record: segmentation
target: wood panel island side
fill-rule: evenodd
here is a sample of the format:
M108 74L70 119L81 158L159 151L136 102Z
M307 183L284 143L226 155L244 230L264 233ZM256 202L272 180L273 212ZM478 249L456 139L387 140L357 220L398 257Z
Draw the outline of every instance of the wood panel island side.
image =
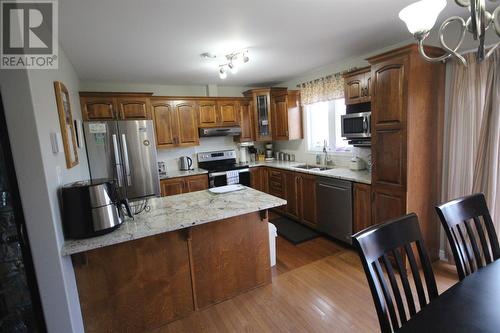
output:
M71 255L75 273L83 318L86 332L141 332L154 329L201 309L230 298L254 288L270 283L271 279L269 251L268 209L284 205L287 201L249 188L240 191L217 195L204 191L152 199L149 203L151 209L124 223L118 230L103 236L82 240L66 240L61 255Z

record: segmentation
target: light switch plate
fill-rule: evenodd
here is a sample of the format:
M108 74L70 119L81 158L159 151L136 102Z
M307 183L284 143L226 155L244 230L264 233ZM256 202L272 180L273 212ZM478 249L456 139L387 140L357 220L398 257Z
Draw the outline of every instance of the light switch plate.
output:
M52 152L55 154L59 153L61 151L62 143L62 137L60 132L55 132L57 133L50 133L51 144L52 148Z

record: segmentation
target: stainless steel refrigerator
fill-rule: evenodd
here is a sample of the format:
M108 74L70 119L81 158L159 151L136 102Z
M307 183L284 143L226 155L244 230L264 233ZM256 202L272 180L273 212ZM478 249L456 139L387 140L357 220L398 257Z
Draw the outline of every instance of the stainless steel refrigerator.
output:
M124 120L120 121L90 121L84 123L84 131L91 179L106 178L115 179L122 195L132 201L160 195L160 190L156 148L153 124L153 120Z

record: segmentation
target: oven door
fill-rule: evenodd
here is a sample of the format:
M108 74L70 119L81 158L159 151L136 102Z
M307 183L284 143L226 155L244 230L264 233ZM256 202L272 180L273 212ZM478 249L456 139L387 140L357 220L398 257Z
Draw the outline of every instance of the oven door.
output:
M349 114L341 116L341 122L342 136L348 139L361 138L371 138L371 112L366 112L364 113Z
M227 172L223 171L225 172L219 172L209 173L209 188L225 186L227 185ZM250 186L250 172L248 168L239 170L239 184L246 186Z

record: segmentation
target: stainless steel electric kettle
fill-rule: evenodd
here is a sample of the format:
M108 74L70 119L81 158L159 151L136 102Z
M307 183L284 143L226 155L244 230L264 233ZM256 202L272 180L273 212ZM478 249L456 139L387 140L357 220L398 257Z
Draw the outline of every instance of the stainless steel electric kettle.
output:
M186 156L182 156L180 159L180 170L182 171L186 171L191 170L192 164L193 164L193 160L189 157Z

